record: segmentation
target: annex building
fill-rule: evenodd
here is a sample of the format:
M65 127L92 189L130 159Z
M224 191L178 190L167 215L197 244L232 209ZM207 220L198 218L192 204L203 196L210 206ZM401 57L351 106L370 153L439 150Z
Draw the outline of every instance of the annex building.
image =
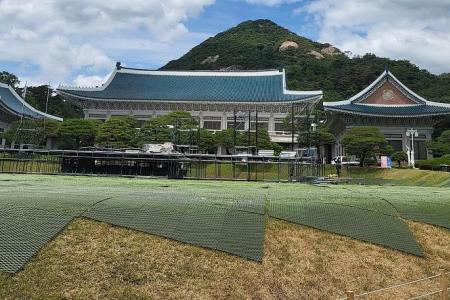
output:
M216 131L234 127L236 119L236 130L253 130L257 127L267 129L272 141L290 147L294 138L290 131L283 131L283 121L289 113L302 109L311 108L322 99L322 91L291 91L286 88L285 72L277 70L263 71L158 71L126 68L117 63L116 68L105 84L99 87L91 88L66 87L62 86L57 89L58 93L67 100L79 106L84 110L85 118L106 120L113 116L131 115L143 122L154 117L178 110L188 111L198 119L201 127L212 131ZM256 116L258 121L256 126Z
M30 105L19 95L16 92L12 87L6 84L0 83L0 133L6 131L13 122L23 119L40 119L45 118L52 119L58 121L62 121L62 118L47 114L36 109ZM5 139L0 139L0 148L5 147Z
M327 123L337 138L337 142L332 151L332 156L345 155L341 142L346 129L361 126L374 126L379 128L395 151L406 151L414 149L414 159L426 159L431 157L431 153L427 150L426 141L431 140L434 126L445 118L450 116L450 104L431 102L416 94L402 83L390 71L385 70L376 80L359 93L347 100L335 102L323 102L324 109L327 113Z

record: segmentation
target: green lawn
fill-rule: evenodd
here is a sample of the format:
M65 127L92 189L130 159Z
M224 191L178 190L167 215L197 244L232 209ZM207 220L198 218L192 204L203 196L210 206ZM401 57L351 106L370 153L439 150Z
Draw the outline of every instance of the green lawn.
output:
M376 185L396 185L409 186L450 187L450 172L437 171L413 169L402 169L396 168L388 169L384 169L372 167L371 168L363 167L365 168L355 167L343 167L341 171L341 177L352 177L354 183L360 182L365 184ZM326 174L332 174L337 173L332 165L326 167Z

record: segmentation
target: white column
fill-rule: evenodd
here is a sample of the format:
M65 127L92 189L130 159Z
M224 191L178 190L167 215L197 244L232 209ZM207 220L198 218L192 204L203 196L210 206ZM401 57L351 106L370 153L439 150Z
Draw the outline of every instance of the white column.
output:
M227 116L226 112L223 112L221 118L221 130L225 130L226 129L227 121Z
M271 132L275 131L275 125L273 113L271 113L269 117L268 126L268 131Z
M425 134L426 138L426 140L427 142L431 140L432 140L432 129L427 129ZM432 151L427 148L429 147L426 147L427 155L427 159L432 159L433 157Z
M200 127L200 128L204 128L203 121L204 123L203 112L204 111L199 111L197 116L198 118L199 123Z

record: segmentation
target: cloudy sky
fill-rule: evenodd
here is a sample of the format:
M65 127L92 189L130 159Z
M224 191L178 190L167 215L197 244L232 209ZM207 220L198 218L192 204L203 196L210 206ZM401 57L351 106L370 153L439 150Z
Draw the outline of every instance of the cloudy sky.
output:
M89 0L0 0L0 71L4 70L17 74L23 83L36 84L51 82L53 86L64 84L88 86L99 84L113 70L116 60L133 67L158 68L170 60L179 57L206 38L248 19L267 18L299 34L318 41L331 43L344 51L351 51L354 55L369 52L396 59L408 59L419 66L437 74L450 71L450 0L444 0L288 0Z

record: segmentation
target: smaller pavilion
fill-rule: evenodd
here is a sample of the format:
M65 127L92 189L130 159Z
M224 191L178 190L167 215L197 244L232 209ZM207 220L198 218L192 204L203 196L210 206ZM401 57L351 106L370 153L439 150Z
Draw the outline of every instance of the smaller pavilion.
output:
M335 102L324 102L323 105L328 117L327 122L337 138L335 146L332 150L332 156L345 155L341 142L346 129L361 126L373 126L379 128L395 151L403 151L414 150L414 159L431 159L431 155L426 146L426 142L431 140L434 127L437 123L450 116L450 104L431 102L416 94L402 83L389 71L385 70L375 81L359 93L347 100Z
M0 83L0 133L6 131L13 122L22 119L40 119L45 118L54 120L58 121L62 121L63 119L40 111L36 109L29 104L19 95L16 92L12 87L4 83ZM5 148L5 140L1 138L0 143L0 148Z

